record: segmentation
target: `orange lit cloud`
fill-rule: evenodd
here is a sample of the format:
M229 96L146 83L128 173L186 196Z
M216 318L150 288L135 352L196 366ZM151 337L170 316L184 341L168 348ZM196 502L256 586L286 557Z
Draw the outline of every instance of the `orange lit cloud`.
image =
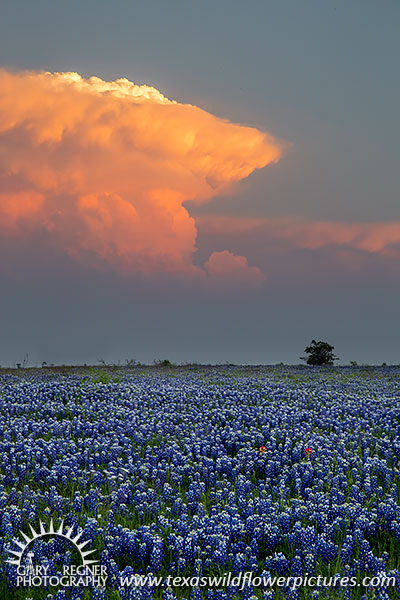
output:
M249 266L246 258L242 256L236 256L228 251L212 252L208 261L205 263L209 276L225 284L230 282L235 283L240 283L257 284L263 282L265 277L261 270L257 267Z
M282 153L282 144L266 133L216 117L197 107L172 101L150 86L138 86L124 78L109 83L95 77L84 79L75 73L24 72L15 74L2 70L0 74L0 230L3 236L17 237L44 232L57 248L80 260L90 255L128 272L180 272L204 275L205 271L194 266L192 261L197 233L195 221L188 213L182 202L206 202L255 170L278 161ZM246 259L226 253L212 255L206 267L213 278L225 271L257 279L261 275L255 267L248 267Z
M309 222L294 218L277 218L271 219L259 218L241 218L222 216L203 216L197 217L197 223L202 234L217 238L222 235L228 238L244 238L252 240L263 239L265 248L268 241L268 248L275 246L297 249L308 249L313 250L330 247L346 248L388 257L395 257L400 255L400 222L327 222L321 221Z

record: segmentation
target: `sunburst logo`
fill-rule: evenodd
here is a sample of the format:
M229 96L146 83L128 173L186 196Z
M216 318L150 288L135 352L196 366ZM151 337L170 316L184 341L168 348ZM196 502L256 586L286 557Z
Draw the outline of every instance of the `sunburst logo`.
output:
M58 537L67 540L73 544L80 554L83 567L98 562L98 560L89 560L86 558L96 550L83 550L90 540L78 543L83 533L83 530L74 537L73 536L74 529L72 525L67 531L64 531L64 523L62 522L57 530L54 529L53 518L50 522L49 528L47 531L42 521L40 521L40 532L37 532L30 524L31 536L26 535L23 531L19 531L25 542L14 539L13 542L21 549L18 551L10 550L8 551L17 558L7 560L8 564L13 564L19 567L21 564L22 559L29 546L36 540L48 536ZM28 553L31 555L29 559L32 559L32 553ZM32 560L30 560L30 565L32 564Z
M41 520L39 532L30 525L31 536L20 530L22 540L16 539L12 541L19 550L9 549L10 556L6 562L16 567L17 575L17 585L32 586L50 585L75 586L81 585L103 587L107 579L106 567L99 565L99 560L88 558L96 551L92 549L85 549L91 540L80 542L84 530L75 535L73 526L65 529L63 520L56 530L52 518L47 529ZM63 565L62 575L48 575L49 565L33 564L35 555L32 547L35 541L45 537L56 537L67 541L75 547L81 558L81 565Z

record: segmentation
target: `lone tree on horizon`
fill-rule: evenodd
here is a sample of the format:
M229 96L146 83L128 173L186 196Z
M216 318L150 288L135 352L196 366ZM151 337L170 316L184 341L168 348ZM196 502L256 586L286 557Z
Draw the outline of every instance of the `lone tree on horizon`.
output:
M305 348L305 352L310 356L306 357L301 357L300 356L301 360L306 360L308 365L314 365L318 366L325 365L333 365L335 360L338 360L338 357L333 354L334 346L333 346L326 342L322 341L317 342L313 339L310 345Z

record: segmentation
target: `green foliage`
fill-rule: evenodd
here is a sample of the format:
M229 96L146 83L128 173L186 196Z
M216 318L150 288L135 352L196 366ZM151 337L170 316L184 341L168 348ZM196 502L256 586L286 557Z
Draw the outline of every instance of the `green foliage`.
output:
M307 364L310 365L320 366L325 365L333 365L335 360L339 359L333 354L334 346L333 346L326 342L322 341L317 342L313 339L310 345L306 347L305 351L308 355L308 357L301 357L300 356L301 360L306 360Z
M172 367L174 366L172 362L171 361L167 359L162 359L164 360L156 360L154 361L154 365L160 367Z
M90 373L93 374L93 382L95 383L99 383L106 384L110 382L112 378L110 374L104 370L102 369L95 369L95 368L90 370Z

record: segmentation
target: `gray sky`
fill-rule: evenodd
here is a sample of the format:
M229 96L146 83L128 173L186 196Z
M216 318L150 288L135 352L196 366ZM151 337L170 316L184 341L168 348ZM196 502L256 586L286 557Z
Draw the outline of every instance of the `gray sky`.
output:
M400 3L393 1L352 0L325 2L309 0L188 2L181 1L113 2L5 1L0 8L0 66L10 71L72 71L110 81L123 76L137 84L152 85L169 98L201 108L217 117L264 131L289 143L281 158L198 205L188 200L183 203L195 223L197 251L192 253L191 264L203 270L213 252L243 258L264 278L234 276L204 281L178 275L169 268L150 274L126 271L100 258L96 248L88 250L89 259L75 258L62 246L54 244L40 229L21 235L0 234L0 303L2 319L0 365L19 363L27 352L32 362L67 363L165 358L181 361L264 363L296 362L311 338L331 341L342 361L400 363L398 305L399 301L400 211L398 175L400 122L398 115L400 85L398 76ZM0 201L9 190L4 178L11 168L4 158L12 139L2 133L4 154L0 154ZM19 136L22 152L26 141Z

